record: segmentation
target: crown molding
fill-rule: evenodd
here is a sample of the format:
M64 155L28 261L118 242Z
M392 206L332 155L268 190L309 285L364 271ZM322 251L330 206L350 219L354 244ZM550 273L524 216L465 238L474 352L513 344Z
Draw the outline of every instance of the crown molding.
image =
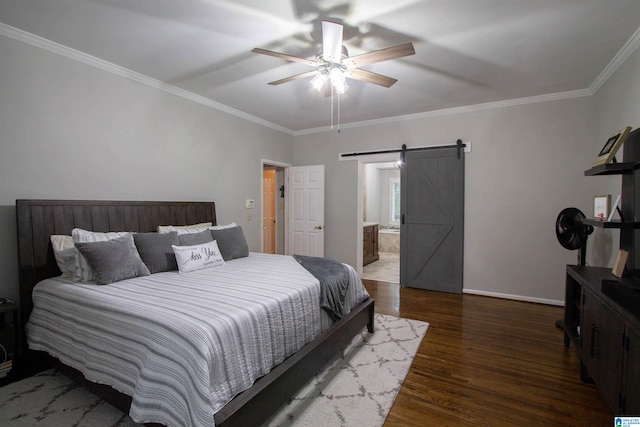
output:
M5 24L0 22L0 34L13 39L97 68L119 76L192 101L197 103L258 124L284 133L295 136L324 132L330 130L328 126L295 131L246 113L210 99L101 59ZM537 103L591 96L595 94L640 45L640 27L631 37L589 87L585 89L512 99L430 111L420 113L342 124L341 129L353 128L450 115Z
M640 27L636 31L609 63L605 68L589 87L590 94L595 94L604 84L636 50L640 45Z
M292 130L283 127L233 108L197 94L163 82L159 80L79 51L0 22L0 34L13 39L70 59L145 85L192 101L197 103L282 132L292 135Z
M430 111L406 115L389 117L378 119L341 124L340 128L345 129L392 123L451 115L474 112L491 109L495 109L546 102L570 99L591 96L592 94L589 89L581 89L572 91L553 93L549 94L498 101ZM321 127L294 132L295 136L329 131L330 127Z

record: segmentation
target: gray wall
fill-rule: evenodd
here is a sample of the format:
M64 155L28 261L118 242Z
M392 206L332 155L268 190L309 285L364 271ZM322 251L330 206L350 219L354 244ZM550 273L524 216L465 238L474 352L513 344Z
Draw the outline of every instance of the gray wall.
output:
M557 215L565 207L576 206L587 215L593 215L593 195L611 194L613 199L620 193L621 177L584 177L584 171L589 168L607 137L624 126L640 127L640 52L636 51L593 96L453 114L364 127L343 128L340 133L318 133L296 137L294 163L299 164L325 163L327 170L327 216L326 255L357 265L362 265L356 254L360 237L358 230L358 163L338 161L339 153L369 150L436 145L453 143L458 138L472 142L472 152L466 156L464 287L466 292L561 304L564 299L564 265L576 263L577 253L563 249L556 240L554 226ZM597 229L589 240L587 264L595 266L611 267L619 244L617 231Z
M634 128L640 127L640 51L636 50L607 82L600 89L593 97L596 119L594 133L597 137L593 149L594 156L600 151L608 137L618 130L626 126ZM590 241L590 256L586 260L598 262L594 265L613 265L619 242L619 233L614 230L607 230L597 229ZM612 203L621 192L621 178L617 176L586 177L594 194L610 194L612 198ZM621 161L622 157L619 153L616 158ZM613 247L612 251L607 251L607 247Z
M19 198L216 201L219 223L236 221L243 227L251 250L259 251L261 239L260 214L262 159L292 163L293 137L248 121L5 37L0 37L0 86L2 93L0 104L0 230L0 295L18 300L18 281L15 218L15 200ZM257 201L249 222L245 205L247 197Z
M299 164L325 163L327 169L326 232L326 255L354 264L362 263L355 255L358 242L357 201L357 179L359 167L357 161L338 161L339 152L399 148L404 144L413 147L454 143L457 138L472 142L472 151L466 158L464 285L466 291L546 302L558 302L564 299L564 266L575 261L577 254L564 249L557 243L553 224L561 209L568 206L576 206L587 212L591 205L592 192L583 174L594 159L593 113L592 98L581 98L493 109L365 127L343 128L341 133L322 133L296 136L294 163Z
M244 227L251 250L260 250L259 209L249 222L244 204L245 198L260 200L261 158L299 165L325 164L326 180L326 255L358 266L362 262L357 257L362 210L361 203L362 168L357 161L338 161L340 152L447 144L459 138L472 142L473 151L467 155L465 235L465 291L548 302L564 300L564 265L575 262L577 253L562 249L555 239L554 221L561 208L575 206L590 214L594 194L619 194L620 177L584 177L583 172L589 167L607 135L625 125L640 126L640 53L636 52L594 96L431 117L363 127L343 128L340 134L327 132L294 137L131 81L8 38L0 37L0 131L0 225L3 231L0 246L0 294L17 299L17 263L14 202L18 198L166 200L216 200L220 222L236 221ZM589 264L610 266L618 244L616 232L597 230L590 242Z

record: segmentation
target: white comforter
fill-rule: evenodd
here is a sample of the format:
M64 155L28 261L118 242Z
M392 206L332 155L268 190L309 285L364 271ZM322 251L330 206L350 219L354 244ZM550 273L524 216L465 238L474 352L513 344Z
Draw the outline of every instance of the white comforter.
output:
M319 307L319 282L290 256L251 253L249 257L229 261L224 266L188 273L169 272L131 279L108 285L82 284L59 278L45 280L36 286L33 293L34 308L27 326L27 337L30 348L48 352L66 364L81 371L91 381L108 384L133 398L130 415L135 422L156 422L168 425L212 426L214 414L236 395L251 386L253 382L320 334L322 328L329 325L328 317ZM368 297L354 269L349 267L351 282L347 298L348 307L354 307Z

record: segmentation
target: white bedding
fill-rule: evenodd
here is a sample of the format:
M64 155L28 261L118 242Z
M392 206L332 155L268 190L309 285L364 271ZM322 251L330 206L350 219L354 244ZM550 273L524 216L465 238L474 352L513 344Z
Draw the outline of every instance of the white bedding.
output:
M249 257L229 261L224 266L187 273L169 272L122 281L110 285L80 284L64 278L52 278L39 283L33 290L34 308L26 328L29 348L48 352L66 364L81 371L91 381L108 384L133 398L130 415L135 422L156 422L168 425L212 426L214 414L240 392L250 387L254 381L319 335L330 323L328 316L319 307L319 282L290 256L250 253ZM353 268L349 267L351 281L347 298L348 307L355 307L368 296Z

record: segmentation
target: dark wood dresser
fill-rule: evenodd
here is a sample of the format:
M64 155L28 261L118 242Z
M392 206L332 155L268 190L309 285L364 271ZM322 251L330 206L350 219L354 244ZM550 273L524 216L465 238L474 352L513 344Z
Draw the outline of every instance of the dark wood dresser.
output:
M593 380L609 406L615 415L640 416L640 232L640 223L637 218L640 213L640 129L635 129L623 144L623 163L616 162L599 165L585 171L585 176L620 175L622 179L620 219L609 221L587 218L582 221L594 227L618 229L620 234L619 248L629 253L622 278L613 276L611 268L569 265L566 269L565 311L564 321L565 347L569 347L572 341L577 346L581 364L581 379Z

